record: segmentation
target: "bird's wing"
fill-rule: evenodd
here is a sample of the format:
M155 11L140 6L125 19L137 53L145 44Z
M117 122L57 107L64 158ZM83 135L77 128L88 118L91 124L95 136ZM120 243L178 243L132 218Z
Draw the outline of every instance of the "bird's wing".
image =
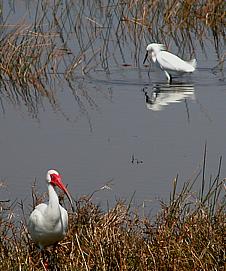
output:
M31 214L29 218L28 225L29 232L32 234L32 232L35 226L41 225L39 224L42 223L43 216L45 211L47 207L48 206L44 203L40 203L42 204L37 205Z
M37 210L43 213L44 213L47 207L47 204L46 203L42 203L38 205L35 207L35 210Z
M162 51L157 54L157 60L160 65L162 68L162 69L175 71L182 72L190 72L194 71L194 67L189 63L183 60L177 56L173 54L166 51Z

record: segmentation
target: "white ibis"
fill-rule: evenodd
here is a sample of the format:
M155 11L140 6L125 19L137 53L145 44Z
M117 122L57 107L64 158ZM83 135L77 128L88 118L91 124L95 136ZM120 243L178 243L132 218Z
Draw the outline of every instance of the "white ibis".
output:
M74 211L72 200L68 191L62 182L60 174L54 170L48 170L46 178L47 183L49 196L49 200L48 204L42 203L36 206L29 218L28 227L29 232L33 241L38 245L41 250L48 246L55 244L64 238L66 234L68 225L68 214L66 210L59 204L59 200L55 188L57 186L66 194Z
M189 61L185 61L180 58L177 56L167 51L166 50L165 45L156 43L152 43L147 46L146 50L146 54L143 63L144 64L148 56L149 52L151 53L151 59L155 64L156 60L160 67L164 72L170 84L172 81L172 73L180 74L187 73L191 73L195 71L197 63L196 59L193 59Z

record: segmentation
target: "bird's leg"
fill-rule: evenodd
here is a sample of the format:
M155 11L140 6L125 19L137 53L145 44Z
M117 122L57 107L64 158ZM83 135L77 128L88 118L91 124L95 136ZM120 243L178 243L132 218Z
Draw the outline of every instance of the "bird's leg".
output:
M60 270L57 265L57 244L56 242L53 246L51 255L50 256L50 269L48 270L53 271L58 271Z
M41 263L45 271L48 271L49 267L48 260L48 256L47 259L45 253L44 249L41 249L41 257L42 255Z
M168 83L171 84L172 82L172 77L165 69L164 72L168 80Z

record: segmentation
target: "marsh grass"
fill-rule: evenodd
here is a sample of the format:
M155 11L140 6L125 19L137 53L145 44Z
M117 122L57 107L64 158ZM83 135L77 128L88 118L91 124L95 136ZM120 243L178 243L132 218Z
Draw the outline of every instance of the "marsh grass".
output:
M49 66L52 61L55 49L52 44L51 41L53 34L47 34L35 32L33 31L31 25L21 24L13 26L9 26L7 32L1 40L0 61L0 70L1 92L2 96L4 97L13 104L25 104L29 112L37 113L37 105L44 96L53 106L55 103L55 95L52 89L47 86L50 80L49 71Z
M46 252L49 263L48 270L183 270L214 270L223 271L225 262L225 245L224 241L225 235L225 180L220 180L218 175L213 181L208 191L202 193L202 197L193 191L194 181L189 181L184 184L181 191L177 192L177 177L173 182L172 193L168 202L161 202L161 208L154 217L147 217L141 214L139 208L132 207L131 202L119 201L109 210L103 211L100 206L93 203L90 196L84 197L77 201L77 210L75 214L70 213L69 228L66 238L54 249L49 247ZM20 205L24 219L14 219L15 202L12 206L8 201L0 203L0 232L0 270L44 270L40 252L31 241L26 226L26 217L22 202ZM33 200L34 205L42 199L33 188Z
M101 67L109 73L113 63L118 65L121 61L117 57L122 56L123 63L127 61L125 50L131 51L132 64L140 66L140 52L149 40L165 43L168 47L173 43L178 46L180 51L188 50L190 54L194 54L194 39L199 40L201 47L205 48L205 41L212 37L216 51L220 53L220 42L225 36L224 30L225 22L224 0L204 1L164 1L160 0L150 1L139 1L129 0L127 1L114 1L99 2L81 1L77 3L73 1L53 1L34 4L34 10L27 10L34 15L34 19L28 23L25 18L15 25L7 25L7 21L1 25L1 59L0 72L2 79L8 78L22 86L31 84L44 94L41 77L46 78L52 74L63 73L67 77L76 70L84 74ZM3 3L1 9L3 15L4 7Z
M172 46L177 47L179 55L187 57L195 57L197 42L206 55L206 41L210 42L215 49L218 61L213 73L223 72L225 56L222 48L225 35L224 29L225 23L225 9L223 0L205 1L164 1L160 0L150 1L143 0L139 1L130 0L124 1L57 1L33 2L24 7L32 16L26 16L15 24L12 13L4 17L6 6L5 2L0 3L0 16L1 20L0 31L0 74L1 96L12 103L25 105L33 115L37 117L43 98L48 100L55 108L60 107L57 103L57 92L60 83L64 81L71 89L72 93L76 93L75 99L86 113L85 103L89 104L90 94L81 92L78 85L74 86L75 73L82 77L95 75L95 71L100 70L109 75L114 67L130 66L141 67L146 44L150 42L160 42L165 44L170 51ZM81 104L81 97L86 97L87 101ZM4 112L3 98L1 100L2 111ZM11 6L17 4L12 1Z

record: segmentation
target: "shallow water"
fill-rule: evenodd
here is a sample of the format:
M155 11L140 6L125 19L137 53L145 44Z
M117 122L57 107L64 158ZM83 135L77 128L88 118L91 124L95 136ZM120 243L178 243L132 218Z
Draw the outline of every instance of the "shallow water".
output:
M139 203L153 201L157 198L167 199L172 188L172 181L178 173L180 186L195 175L202 166L204 147L207 142L207 153L206 180L217 174L219 159L223 155L223 162L221 170L222 179L226 174L225 160L226 154L226 105L226 93L224 73L212 70L217 64L218 59L213 46L206 40L209 49L207 58L199 46L196 50L198 68L195 73L175 80L172 85L168 85L164 74L152 65L150 69L146 66L141 68L132 65L122 66L123 62L119 55L117 60L120 64L111 68L108 74L101 69L97 69L84 76L74 75L71 80L75 93L62 76L60 83L54 86L57 98L57 106L53 107L45 98L29 110L25 103L12 103L2 90L0 94L2 104L0 118L1 125L0 142L0 178L6 182L9 187L2 193L2 197L14 199L31 201L31 186L36 178L39 191L45 191L45 174L48 169L54 168L60 171L74 198L78 199L81 195L91 193L107 184L112 188L101 190L94 195L94 200L102 202L112 202L116 198L130 199L135 191L135 201ZM19 10L15 10L10 18L18 17ZM140 54L144 56L146 44L144 43ZM82 91L78 103L77 90ZM20 14L27 10L25 6L21 7ZM130 53L123 48L125 56Z

